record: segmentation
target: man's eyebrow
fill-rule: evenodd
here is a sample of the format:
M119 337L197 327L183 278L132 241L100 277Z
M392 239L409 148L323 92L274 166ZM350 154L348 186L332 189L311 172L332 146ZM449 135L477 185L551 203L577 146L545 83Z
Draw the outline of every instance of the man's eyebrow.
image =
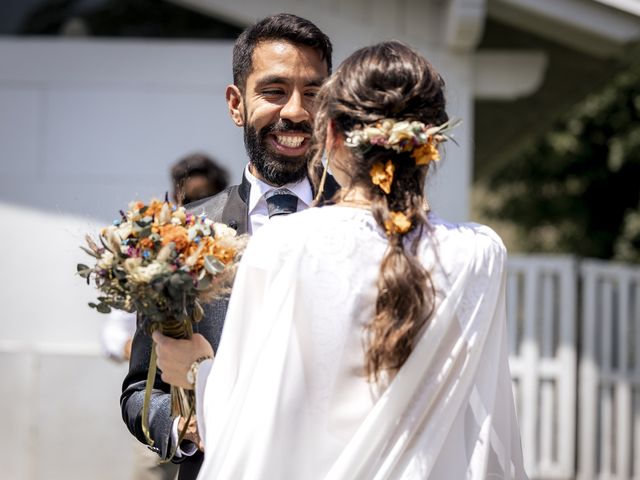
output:
M266 85L275 84L286 84L291 83L291 80L285 77L277 75L269 75L257 80L256 86L261 87ZM321 77L315 77L309 79L305 81L305 87L319 87L324 83L325 78Z
M262 86L272 84L281 84L288 83L285 77L280 76L276 75L269 75L257 80L256 85L258 86Z
M317 77L310 79L305 85L305 86L310 87L321 87L324 82L327 79L323 77Z

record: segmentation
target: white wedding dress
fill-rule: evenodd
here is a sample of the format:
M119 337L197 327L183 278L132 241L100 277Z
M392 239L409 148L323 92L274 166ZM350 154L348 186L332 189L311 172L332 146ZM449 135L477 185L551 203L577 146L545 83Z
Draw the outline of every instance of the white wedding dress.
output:
M505 309L506 251L500 239L490 228L474 224L448 224L430 215L432 229L424 235L419 248L420 258L431 273L437 290L437 309L405 364L387 386L372 386L363 376L363 326L373 318L379 265L388 244L368 210L329 205L271 221L252 237L238 271L216 360L203 364L197 387L198 425L205 444L205 458L199 479L223 480L292 479L360 480L383 479L526 479L507 360Z

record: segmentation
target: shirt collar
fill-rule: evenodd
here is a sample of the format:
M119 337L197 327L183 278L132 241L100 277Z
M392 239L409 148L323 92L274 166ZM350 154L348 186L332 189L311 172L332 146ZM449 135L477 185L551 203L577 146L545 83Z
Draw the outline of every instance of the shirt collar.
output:
M310 183L306 176L298 182L294 183L290 183L277 187L266 183L256 177L251 172L247 163L244 174L250 185L248 208L249 214L253 211L265 194L272 190L279 188L287 188L299 198L306 206L310 205L313 199L313 195Z

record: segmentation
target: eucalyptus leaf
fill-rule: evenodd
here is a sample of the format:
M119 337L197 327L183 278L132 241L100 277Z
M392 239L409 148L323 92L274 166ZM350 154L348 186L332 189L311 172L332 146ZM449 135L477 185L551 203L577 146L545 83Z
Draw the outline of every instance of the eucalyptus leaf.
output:
M99 303L96 308L98 312L103 313L110 313L112 309L111 308L109 305L103 303Z
M201 280L199 281L197 287L195 288L199 291L207 290L210 286L212 282L211 283L211 278L210 276L206 276Z
M152 230L150 226L146 226L138 233L139 238L145 238L150 236L152 232Z
M204 266L208 273L215 275L223 271L225 267L223 263L214 256L210 255L207 255L204 260Z
M82 264L78 264L77 267L77 273L83 278L88 278L92 271L88 266Z

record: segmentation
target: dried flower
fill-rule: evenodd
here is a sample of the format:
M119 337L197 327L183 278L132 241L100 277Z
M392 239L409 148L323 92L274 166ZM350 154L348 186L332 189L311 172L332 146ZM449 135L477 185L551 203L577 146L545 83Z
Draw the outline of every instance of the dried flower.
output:
M391 211L388 218L384 223L386 232L388 236L396 234L406 234L411 228L412 224L406 215L402 212L397 212Z
M390 193L394 175L395 168L391 160L388 160L384 166L381 162L375 162L370 171L371 178L374 185L378 185L384 193L388 194Z
M433 161L439 161L440 159L439 150L438 152L437 146L432 143L426 143L414 149L411 155L414 158L416 165L426 165Z
M358 127L351 131L346 133L346 139L345 143L348 147L365 151L374 146L378 146L398 152L407 152L426 144L436 145L441 142L451 139L448 132L459 124L459 121L450 121L438 126L430 126L418 121L397 121L393 119L384 119L374 124Z

